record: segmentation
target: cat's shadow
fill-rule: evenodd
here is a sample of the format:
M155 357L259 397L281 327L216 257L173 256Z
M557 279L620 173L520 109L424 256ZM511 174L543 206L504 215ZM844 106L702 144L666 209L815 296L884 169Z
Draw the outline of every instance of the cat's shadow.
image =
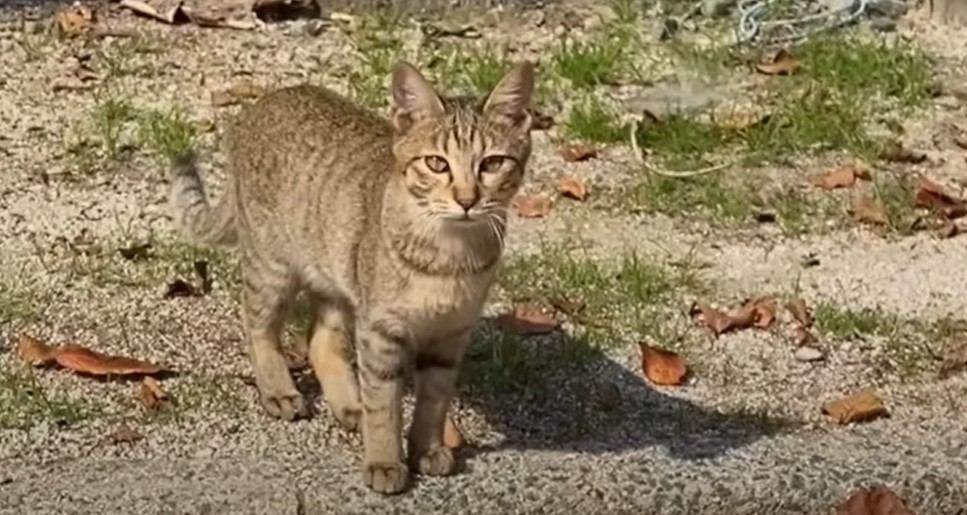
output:
M462 367L459 402L486 420L488 426L502 437L497 444L483 448L471 446L463 455L470 455L496 448L557 450L587 453L615 452L661 446L674 458L689 460L713 458L771 435L788 430L797 423L753 412L721 410L696 404L680 396L674 396L651 387L640 371L618 363L596 345L572 337L562 331L536 337L522 338L505 332L490 318L480 324Z
M491 318L485 318L479 325L462 365L457 404L465 417L459 415L455 418L467 434L470 444L460 451L461 462L479 454L501 449L533 449L593 453L616 452L661 446L675 459L691 460L712 458L796 426L794 421L777 419L761 413L722 410L700 405L650 386L640 371L618 363L592 342L577 339L560 330L546 335L524 337L506 332ZM304 370L297 377L298 387L307 397L310 406L321 406L321 391L310 370ZM488 444L477 443L480 431L487 433ZM313 416L330 416L327 409L314 410ZM480 428L471 419L486 422Z

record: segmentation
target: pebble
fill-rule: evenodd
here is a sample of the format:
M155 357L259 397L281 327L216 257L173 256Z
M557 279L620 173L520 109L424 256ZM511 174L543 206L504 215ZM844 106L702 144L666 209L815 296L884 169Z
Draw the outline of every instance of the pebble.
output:
M798 361L807 362L821 361L821 360L825 359L825 353L819 348L808 346L801 346L795 351L794 356Z

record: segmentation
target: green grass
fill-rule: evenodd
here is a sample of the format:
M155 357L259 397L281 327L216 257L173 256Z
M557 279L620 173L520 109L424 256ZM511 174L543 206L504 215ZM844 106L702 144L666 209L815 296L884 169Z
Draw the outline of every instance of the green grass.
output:
M403 41L399 35L402 19L387 11L378 11L372 15L362 18L362 25L352 38L358 57L358 61L349 72L348 83L351 97L364 105L374 108L385 107L388 103L390 74L395 63L403 57Z
M572 139L597 143L615 143L629 140L629 132L619 121L616 111L610 106L594 96L586 96L578 103L573 105L564 124L563 129L566 136Z
M561 300L582 305L578 313L570 315L587 334L594 336L596 341L618 343L614 338L619 334L630 330L642 335L665 339L668 327L664 323L665 307L683 292L699 290L704 286L689 266L675 266L647 261L633 254L629 254L616 261L603 263L574 250L568 250L562 246L545 246L539 254L508 262L501 272L498 284L503 295L515 302L547 303Z
M883 206L889 222L890 230L899 235L909 235L915 233L917 223L920 218L915 203L916 186L912 177L904 174L896 174L885 171L880 171L873 175L876 197Z
M97 98L96 103L92 114L95 133L100 143L101 149L105 158L111 160L116 160L120 158L123 150L128 147L128 143L122 140L126 124L136 119L136 110L129 101L110 94L106 95L101 94Z
M102 413L102 406L88 399L78 399L64 392L45 389L37 380L32 369L15 365L10 367L0 368L0 429L14 429L27 430L45 421L61 427L71 426Z
M248 405L239 390L244 390L237 377L221 374L212 375L198 374L191 374L173 381L167 381L162 385L170 399L168 405L157 410L147 411L138 403L132 408L141 411L141 423L162 425L183 423L193 417L207 417L213 409L220 413L237 416L245 410Z
M851 308L829 303L824 303L817 306L814 313L816 327L825 337L837 342L878 338L884 340L884 353L877 357L877 366L884 371L897 374L901 379L913 379L935 369L944 343L963 334L967 321L960 319L945 318L929 321L901 317L875 308Z
M184 110L177 108L170 108L166 110L151 109L141 112L138 118L140 140L144 146L166 161L193 148L196 135L195 129Z
M568 80L576 88L588 90L600 85L612 83L619 78L627 62L626 47L628 40L615 34L604 34L594 39L586 41L578 41L567 39L562 39L559 48L550 56L552 67L558 75Z

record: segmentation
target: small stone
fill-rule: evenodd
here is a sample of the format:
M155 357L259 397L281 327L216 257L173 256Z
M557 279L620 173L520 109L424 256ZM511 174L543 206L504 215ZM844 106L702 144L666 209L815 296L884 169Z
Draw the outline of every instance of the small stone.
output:
M795 351L794 356L798 361L807 362L821 361L825 359L825 353L819 348L808 346L801 346Z

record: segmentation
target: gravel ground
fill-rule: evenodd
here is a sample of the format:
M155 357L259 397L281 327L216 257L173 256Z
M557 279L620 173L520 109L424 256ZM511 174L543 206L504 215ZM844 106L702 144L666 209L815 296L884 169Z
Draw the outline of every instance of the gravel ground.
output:
M421 479L404 495L387 499L367 491L361 483L359 438L343 433L324 409L310 420L288 423L268 419L257 404L238 325L231 257L210 256L216 285L209 296L163 300L166 282L190 273L192 254L177 248L165 202L167 184L156 160L144 152L122 150L122 161L86 167L71 149L89 142L97 89L54 86L76 83L78 65L109 66L112 49L128 40L107 37L86 45L44 38L27 23L27 45L19 25L7 24L0 32L0 282L0 306L18 304L25 313L0 326L0 371L26 374L12 352L18 335L26 332L54 343L83 343L101 351L138 356L187 372L162 382L180 405L175 417L155 420L140 416L132 383L94 380L56 371L36 371L30 387L45 394L40 413L51 413L55 404L74 411L30 419L23 429L0 429L0 513L469 513L826 514L856 487L882 484L900 494L919 515L967 514L967 376L904 378L875 366L885 344L875 339L832 346L824 363L795 361L786 340L777 332L743 332L698 340L689 351L702 366L683 388L653 387L642 380L637 347L617 345L596 353L580 374L543 369L528 378L534 393L507 401L461 396L455 415L471 445L461 450L462 472L447 479ZM509 254L528 255L544 240L580 239L594 256L605 258L629 250L662 262L699 256L721 299L797 289L809 305L828 302L930 321L967 312L967 237L940 240L928 234L893 239L851 226L791 239L771 230L725 231L661 216L632 215L558 202L549 218L513 220ZM182 105L200 125L215 127L202 135L210 191L217 196L222 179L217 141L224 120L239 107L214 107L211 95L242 79L273 87L310 81L346 90L349 40L335 26L309 37L302 20L275 24L254 33L155 24L111 8L101 14L112 27L146 33L158 51L135 55L120 65L136 70L115 80L114 87L136 107ZM557 155L558 133L537 133L531 190L548 190L563 173L579 173L603 191L627 181L633 161L627 149L609 149L590 163L564 164ZM965 180L963 150L931 145L935 128L964 118L964 107L944 99L907 125L909 143L930 153L924 169L953 184ZM590 10L559 8L537 17L532 11L500 25L480 20L486 37L511 43L520 55L535 56L552 38L558 20L582 19ZM875 388L892 415L860 425L834 426L819 412L820 403L861 388ZM935 32L918 23L907 29L948 63L950 73L963 69L964 35ZM604 380L619 387L621 406L604 412L593 407L594 388ZM149 237L158 242L155 259L128 261L114 250ZM553 363L556 340L567 334L537 341L534 359ZM134 443L115 442L123 425L144 436ZM817 164L801 162L796 169L776 170L777 177L796 177ZM73 425L64 423L77 410L92 413ZM318 404L318 387L304 376L302 382ZM806 256L819 258L819 266L803 267Z

